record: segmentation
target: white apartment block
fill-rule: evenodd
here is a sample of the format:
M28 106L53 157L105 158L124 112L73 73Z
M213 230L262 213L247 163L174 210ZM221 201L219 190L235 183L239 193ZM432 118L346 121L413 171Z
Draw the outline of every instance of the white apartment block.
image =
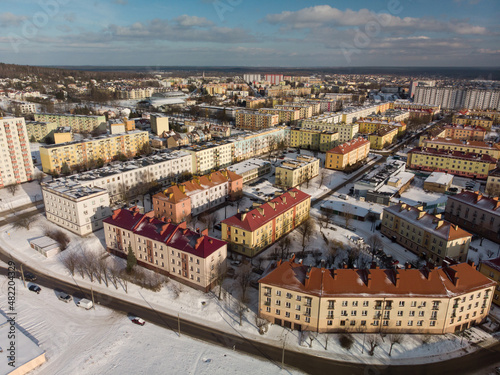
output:
M233 146L231 143L217 142L206 142L208 143L186 146L183 150L191 154L192 160L192 174L205 174L215 169L227 167L232 164L233 158Z
M111 215L109 194L106 189L85 186L67 181L52 180L54 181L42 184L42 194L46 212L46 216L48 220L68 230L81 236L85 236L95 231L103 228L103 220Z
M182 151L175 151L162 153L123 163L118 163L98 169L68 176L57 180L70 181L85 186L102 188L107 190L109 194L111 202L116 202L120 200L123 192L128 191L134 192L134 187L141 183L153 180L163 185L166 185L176 181L182 174L192 174L192 158L190 154Z
M0 188L10 185L22 183L33 179L34 170L27 130L24 118L5 117L0 119Z

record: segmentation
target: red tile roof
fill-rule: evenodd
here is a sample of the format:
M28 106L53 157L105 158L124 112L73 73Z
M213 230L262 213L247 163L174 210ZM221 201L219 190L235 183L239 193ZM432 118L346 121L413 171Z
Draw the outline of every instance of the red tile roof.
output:
M141 214L134 208L130 210L124 209L119 209L114 211L112 216L104 220L104 223L124 229L152 240L165 243L169 247L189 253L201 258L205 258L224 246L226 242L204 235L198 233L186 228L182 224L178 225L167 223L155 218L152 212L145 214Z
M360 137L357 138L352 140L348 142L342 144L328 151L328 153L341 154L346 154L350 152L367 144L369 145L371 143L367 139Z
M229 226L243 229L249 231L254 231L290 209L300 203L312 197L296 188L292 188L285 193L274 199L247 213L240 213L221 221Z
M401 270L385 269L371 269L367 270L353 269L330 269L311 267L295 262L293 257L291 260L280 263L270 272L259 280L260 283L321 297L335 297L339 296L356 297L361 295L387 297L394 296L437 297L451 298L458 295L487 287L495 286L496 284L467 263L463 263L447 267L432 269L405 269Z

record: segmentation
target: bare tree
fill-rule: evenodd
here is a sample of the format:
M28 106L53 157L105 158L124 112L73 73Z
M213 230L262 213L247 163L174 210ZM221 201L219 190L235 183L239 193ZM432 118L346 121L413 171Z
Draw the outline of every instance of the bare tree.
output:
M339 255L340 251L344 249L344 244L341 242L337 240L333 240L329 243L328 250L328 262L333 266L335 265L335 261L336 259Z
M214 276L216 283L218 287L218 299L221 300L222 286L227 276L227 270L225 262L218 261L214 269Z
M115 263L113 263L109 268L109 274L110 280L115 287L115 289L118 289L118 282L120 278L120 274L121 270L117 264Z
M359 257L360 253L359 248L355 247L350 247L347 249L348 257L347 262L348 268L355 268L356 262L356 261Z
M298 228L298 231L302 237L302 246L304 252L305 250L309 239L314 233L316 228L316 224L313 218L311 217L310 217L304 221Z
M12 223L13 228L17 228L18 229L22 228L28 230L30 230L31 225L37 220L34 216L18 215L20 216L14 216Z
M370 348L368 352L369 355L372 356L374 355L375 348L379 345L380 341L379 340L379 336L375 335L368 335L367 342Z
M289 258L288 257L288 255L291 244L291 240L289 236L285 235L286 236L281 237L278 243L277 249L278 249L281 255L281 259Z
M42 183L44 178L45 178L45 174L44 173L39 171L39 172L36 173L34 177L35 177L35 179L39 184L40 186L41 184Z
M320 218L322 225L323 223L323 228L327 228L331 221L333 217L333 213L329 210L325 210L323 209L321 213L321 218Z
M78 254L75 252L70 252L65 255L65 256L62 260L62 261L64 265L70 272L73 277L75 275L75 271L78 260Z
M375 213L371 212L367 215L368 222L369 221L371 224L371 229L373 232L375 228L375 224L377 220L377 215Z
M89 251L85 249L82 253L82 259L81 259L84 269L84 270L88 276L91 282L93 282L95 274L95 265L94 256Z
M384 244L383 243L379 235L377 234L372 234L368 239L368 244L370 247L372 255L372 262L373 262L376 250L382 246Z
M122 272L120 272L120 280L126 293L128 294L128 275L125 270L122 270Z
M396 344L400 344L403 342L404 336L401 334L391 334L388 336L390 343L390 349L388 355L391 356L392 350L394 345Z
M11 184L6 187L8 191L12 194L13 197L19 189L19 185L17 184Z
M240 299L235 301L236 306L236 310L239 317L239 323L240 327L242 325L242 321L244 314L244 313L247 308L243 301Z
M108 267L107 260L105 256L103 256L98 259L97 264L98 273L103 276L102 277L102 278L107 288L109 286L108 279Z
M252 270L251 264L247 263L249 264L243 264L240 268L238 274L237 281L240 287L241 291L241 301L244 302L246 301L246 296L247 290L251 280L251 276Z
M321 188L322 187L324 183L326 178L328 177L328 173L326 169L322 169L319 175L319 188Z

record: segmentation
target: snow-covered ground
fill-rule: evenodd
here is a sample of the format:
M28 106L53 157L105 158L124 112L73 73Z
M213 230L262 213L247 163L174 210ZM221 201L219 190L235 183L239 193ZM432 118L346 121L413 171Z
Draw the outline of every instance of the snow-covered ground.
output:
M337 334L313 334L311 347L309 347L309 334L293 331L271 324L266 335L259 335L256 325L258 294L257 289L249 288L247 307L240 325L236 307L240 289L235 280L230 278L225 281L221 301L212 293L201 293L170 279L158 293L129 284L127 294L121 285L108 287L96 281L92 282L76 273L73 279L60 261L70 251L81 251L82 247L89 249L97 256L106 254L103 247L103 230L83 239L69 233L72 240L69 249L57 256L48 260L29 247L27 239L42 235L44 227L55 227L39 214L37 224L29 231L12 229L9 225L0 229L0 246L12 253L28 264L34 265L43 272L68 281L74 281L87 287L141 304L145 301L155 309L174 315L180 314L182 319L201 321L212 327L241 335L246 338L281 346L284 338L289 350L301 351L324 357L347 361L370 363L416 363L441 360L462 354L464 349L471 350L471 345L467 339L462 343L460 338L452 334L441 336L433 336L428 344L422 345L427 337L416 335L407 335L402 345L394 348L391 360L388 356L389 343L387 339L378 347L373 357L368 356L362 335L354 335L355 343L350 351L340 347ZM135 365L129 354L143 349L145 356L149 356L149 351L155 353L158 340L148 341L147 335L135 336L131 333L146 327L134 327L124 317L112 312L94 316L98 331L95 338L86 330L91 324L85 319L94 319L93 314L101 314L101 306L94 312L83 311L71 305L62 304L48 291L43 291L40 296L32 295L27 308L34 312L26 312L26 328L46 346L50 366L59 371L68 372L49 358L63 358L61 362L73 367L69 357L74 358L75 366L96 366L96 372L88 367L91 373L113 373L125 370L115 358L124 358L125 364ZM178 355L179 361L171 366L183 366L187 363L197 363L201 372L208 366L224 366L223 356L227 351L211 348L199 349L192 362L184 361L185 355ZM52 312L53 305L60 309L76 308L68 313L76 318L76 323L71 321L64 326L65 319L61 318L53 325L62 329L62 336L51 332L50 323L41 323L39 316L51 315L40 312L37 305L46 300L51 306L42 308ZM325 236L348 243L350 232L337 227L336 230L323 230ZM79 342L91 342L78 350L70 343L67 351L64 344L75 331ZM318 231L308 246L322 250L325 246L323 237ZM471 332L471 340L494 339L475 327ZM358 235L361 230L370 233L370 223L356 223ZM291 234L296 239L292 242L293 252L300 243L297 232ZM237 373L248 367L228 364ZM123 264L122 260L109 256L108 260ZM199 362L200 358L212 359L212 362ZM59 319L59 312L54 312L54 319ZM315 261L309 255L305 262ZM260 275L253 273L253 279L257 280ZM328 336L328 351L324 348ZM175 339L165 332L166 338ZM56 373L50 368L46 373ZM82 318L80 314L90 313ZM267 372L274 370L271 366ZM272 248L265 252L271 253ZM25 298L20 294L20 300Z
M44 287L39 295L31 292L24 288L21 281L16 280L16 300L17 324L32 336L46 353L47 362L30 373L38 375L76 374L247 374L250 368L257 373L266 374L281 374L279 364L240 354L232 349L208 344L183 335L179 337L176 332L147 323L143 326L134 325L128 316L100 306L88 311L77 307L74 302L66 303L57 300L55 291ZM0 280L0 287L3 295L7 295L7 278L2 276ZM2 360L0 364L0 374L7 370L7 360ZM6 298L1 298L0 309L6 311L8 307ZM17 356L20 357L24 348L19 346ZM295 370L287 369L289 374L300 374Z
M16 208L42 199L41 187L37 181L33 181L24 183L18 185L19 187L13 196L7 188L0 189L0 214L4 214L8 211Z

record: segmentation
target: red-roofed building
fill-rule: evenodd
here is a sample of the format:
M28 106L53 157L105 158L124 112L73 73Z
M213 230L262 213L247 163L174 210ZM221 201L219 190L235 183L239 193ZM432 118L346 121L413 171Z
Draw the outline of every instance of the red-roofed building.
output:
M239 213L222 221L222 240L229 242L231 250L250 257L254 256L272 244L285 234L292 230L309 218L309 214L311 201L311 196L295 188L293 188L283 194L260 206L248 212Z
M191 215L196 215L202 212L223 204L227 199L234 200L238 199L242 196L243 182L243 177L235 173L228 170L220 170L201 177L196 177L190 181L169 187L166 191L153 195L153 208L156 218L170 219L173 223L179 223L184 221Z
M384 208L381 226L381 233L385 235L414 253L436 264L441 264L445 257L450 258L458 262L462 262L466 261L469 247L472 235L454 224L442 219L441 215L433 215L429 214L419 206L413 206L400 202L399 204Z
M369 269L330 269L311 267L296 262L294 256L288 261L280 261L272 267L271 271L259 280L259 316L273 323L293 329L323 332L340 332L344 331L382 333L424 333L441 334L460 331L468 328L483 321L489 313L496 283L490 280L475 269L474 265L464 263L438 268L427 267L423 269L380 269L376 266Z
M327 169L342 170L346 169L347 167L355 164L367 158L370 150L370 141L362 137L358 137L348 142L342 144L336 147L331 150L327 151L326 156L325 166Z
M499 197L488 197L479 192L475 192L464 190L460 193L449 197L446 204L445 213L445 218L451 222L456 224L472 232L497 243L500 243L500 201Z
M479 266L479 271L484 275L496 283L496 287L494 292L493 303L500 306L500 257L496 258L482 261Z
M106 244L108 252L126 259L129 249L133 250L139 265L163 274L192 287L206 292L214 286L220 272L225 272L227 252L227 243L208 236L207 230L200 233L187 229L185 223L177 225L156 219L152 211L142 215L136 207L129 209L119 209L114 211L113 215L104 221L104 229Z

